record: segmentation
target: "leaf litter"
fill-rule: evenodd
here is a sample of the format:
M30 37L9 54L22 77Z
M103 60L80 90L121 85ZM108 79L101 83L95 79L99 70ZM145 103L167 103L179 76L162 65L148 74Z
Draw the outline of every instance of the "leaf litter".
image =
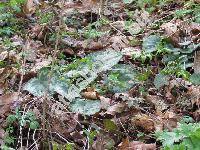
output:
M196 1L185 6L185 2L167 2L163 3L155 2L151 3L143 1L139 2L122 0L105 1L69 1L43 2L35 0L29 0L24 3L20 3L20 7L7 7L14 12L13 19L25 21L20 26L7 22L1 24L2 19L0 14L0 25L5 31L0 29L0 110L1 114L0 139L1 146L9 145L13 148L33 148L44 149L49 146L44 141L49 141L52 149L117 149L150 150L159 149L163 146L154 135L157 131L175 131L184 116L191 116L197 123L199 119L199 87L200 83L199 66L199 26L198 17L195 9L199 9ZM35 126L35 120L29 116L30 120L26 120L25 112L33 111L40 126L38 130L33 130L28 127ZM11 132L6 120L10 116L14 120L12 125L14 132ZM7 135L20 139L28 139L19 141L20 145L15 140L9 144ZM168 17L165 12L167 7L173 12ZM185 9L195 7L194 11L185 11ZM12 32L6 27L13 27ZM181 9L177 13L176 8ZM21 126L23 120L25 125Z

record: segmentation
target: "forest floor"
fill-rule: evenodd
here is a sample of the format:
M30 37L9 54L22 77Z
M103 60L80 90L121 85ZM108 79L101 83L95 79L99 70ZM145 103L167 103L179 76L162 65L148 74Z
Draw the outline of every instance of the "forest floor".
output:
M200 12L200 0L187 1L155 0L143 0L139 1L131 0L56 0L50 1L28 0L6 0L0 3L0 141L1 149L6 150L14 149L23 150L65 150L102 150L106 149L111 150L154 150L158 149L175 150L200 150L200 108Z

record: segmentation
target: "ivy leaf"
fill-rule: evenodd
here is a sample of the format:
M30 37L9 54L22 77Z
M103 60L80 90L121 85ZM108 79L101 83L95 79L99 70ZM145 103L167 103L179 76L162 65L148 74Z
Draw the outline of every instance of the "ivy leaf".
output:
M158 89L165 85L169 85L169 81L167 80L169 80L167 75L159 74L157 74L154 79L154 84L157 89Z
M82 113L80 114L88 115L92 115L100 111L100 101L98 100L89 100L77 98L73 100L70 104L70 110L73 112Z
M138 74L136 70L134 68L129 65L121 64L117 64L109 71L108 75L105 79L105 84L111 92L117 92L119 93L124 92L130 89L133 85L137 83L136 78Z
M156 51L157 45L161 42L161 38L158 36L154 35L150 35L150 36L144 39L143 41L142 48L146 53L150 53Z
M200 85L200 73L193 73L190 77L190 82L194 84L195 85Z

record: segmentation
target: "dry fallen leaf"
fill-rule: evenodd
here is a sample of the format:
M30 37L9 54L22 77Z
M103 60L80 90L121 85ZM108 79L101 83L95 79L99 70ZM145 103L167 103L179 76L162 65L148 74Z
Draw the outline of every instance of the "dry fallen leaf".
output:
M41 68L46 67L51 64L51 60L49 59L45 59L47 60L43 59L41 62L37 62L31 70L32 72L36 72L41 69Z
M31 14L35 13L36 9L36 5L38 1L34 0L26 0L26 1L23 7L23 12L26 14Z
M10 104L12 104L14 102L18 102L19 100L18 93L16 92L12 92L14 93L11 93L0 96L0 116L3 117L6 113L10 111Z
M99 98L101 102L101 107L102 109L106 109L110 106L111 102L111 99L109 98L107 98L103 96L99 96Z
M11 104L13 102L18 100L18 92L12 92L14 93L10 93L0 96L0 106L7 104Z
M156 150L156 146L155 142L154 144L146 144L142 142L138 141L132 141L130 142L127 137L126 140L125 138L121 144L120 142L119 149L120 150Z
M98 99L98 93L95 91L89 91L85 92L81 93L81 94L84 98L94 100Z
M181 120L181 117L176 114L175 113L171 111L167 111L167 113L166 111L162 118L163 120L164 129L170 130L171 132L172 129L177 127L177 123Z
M149 25L152 21L153 20L151 16L150 18L150 14L146 11L142 10L144 11L140 11L136 10L134 14L134 17L139 26L145 28L143 27L147 27L147 25Z
M141 129L145 132L150 133L148 132L153 132L155 129L155 125L154 120L150 118L150 117L145 114L139 114L135 116L131 119L132 124L138 128L139 129Z
M161 112L165 110L169 107L165 102L163 98L159 96L155 95L147 95L145 100L150 103L154 105L156 109L157 114L158 113Z
M106 114L115 115L117 113L121 113L125 108L125 104L123 103L118 103L113 105L109 107L108 108L106 112L105 111Z
M128 47L129 41L125 38L127 37L121 36L114 36L110 38L110 42L112 43L111 47L115 50L118 50L119 51L127 47Z
M166 23L165 23L161 25L161 29L164 29L165 33L166 36L170 39L171 39L174 45L178 45L178 44L180 41L180 35L181 33L179 29L178 28L177 24L170 22Z

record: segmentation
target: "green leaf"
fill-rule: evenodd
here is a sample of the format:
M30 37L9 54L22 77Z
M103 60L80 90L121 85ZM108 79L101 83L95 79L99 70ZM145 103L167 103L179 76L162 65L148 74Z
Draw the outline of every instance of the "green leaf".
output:
M155 87L158 89L165 85L169 85L169 81L167 80L169 80L167 75L159 74L158 73L155 77L154 82Z
M9 124L10 124L14 123L17 119L15 115L9 115L6 120L8 125Z
M27 82L29 83L26 83L23 89L27 91L35 96L40 96L44 95L44 93L46 89L46 88L39 79L35 78L32 79Z
M104 126L106 130L113 131L117 130L117 126L112 120L108 119L104 119L103 122Z
M195 85L200 85L200 73L193 73L190 77L190 82L194 84Z
M39 123L37 121L33 121L31 122L30 123L30 129L35 129L39 128Z
M196 49L200 47L200 44L193 44L193 43L187 46L187 47L180 50L182 52L180 53L189 54L195 51L196 50L198 50Z
M59 68L52 72L51 78L48 87L48 79L50 75L50 71L49 68L45 68L41 69L37 78L34 78L29 81L25 84L24 89L36 96L40 96L44 95L45 91L47 90L49 95L50 94L57 93L63 96L69 100L71 101L77 97L80 97L80 92L88 86L91 82L95 80L100 72L106 71L110 69L112 67L117 64L122 57L122 54L116 51L112 50L106 50L108 51L104 51L93 53L84 58L77 62L73 63L69 65L70 71L67 72L57 73L59 69L62 70L62 67ZM69 85L69 81L74 83L75 80L75 84Z
M143 41L142 48L146 53L150 53L156 51L156 49L158 45L161 41L161 38L158 36L154 35L150 35L150 36L144 39Z
M124 0L122 1L126 4L131 4L134 0Z
M138 74L137 70L132 67L132 66L124 64L116 64L109 72L107 77L105 77L105 84L111 92L117 92L119 93L124 92L128 90L134 85L138 82L137 81L136 78Z
M92 115L100 111L100 101L98 100L89 100L77 98L71 102L70 105L70 110L73 112L82 113L80 114L88 115Z

